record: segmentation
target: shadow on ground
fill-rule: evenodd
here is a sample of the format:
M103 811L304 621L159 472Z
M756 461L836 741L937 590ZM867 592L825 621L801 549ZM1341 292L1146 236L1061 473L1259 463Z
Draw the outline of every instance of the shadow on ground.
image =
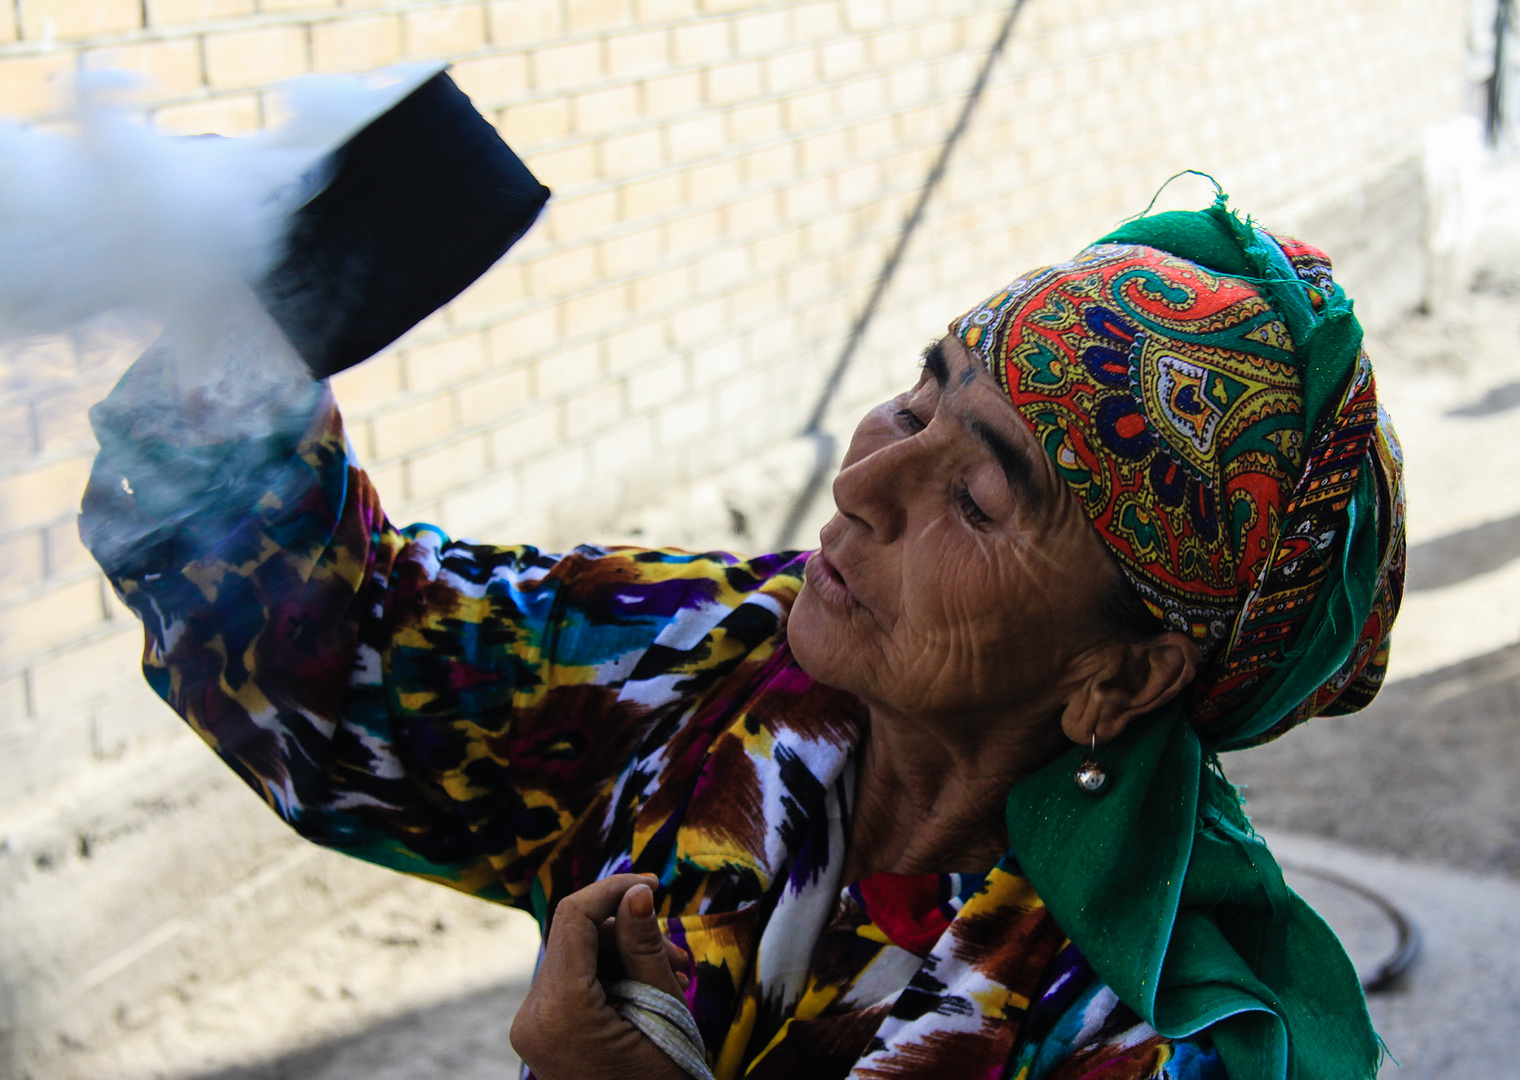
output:
M1520 556L1520 514L1488 522L1413 546L1409 551L1409 572L1405 587L1410 592L1442 588L1458 584L1478 575L1496 570Z
M241 1065L197 1075L193 1080L513 1080L521 1064L507 1038L511 1021L527 990L526 982L513 982L381 1021L362 1031L263 1062Z
M1520 878L1520 644L1388 686L1367 710L1351 716L1314 719L1274 743L1222 758L1228 777L1246 788L1247 806L1256 825L1315 835L1413 860Z
M1503 413L1520 407L1520 382L1508 382L1501 385L1491 388L1479 399L1466 405L1448 410L1446 415L1450 417L1463 418L1482 418Z

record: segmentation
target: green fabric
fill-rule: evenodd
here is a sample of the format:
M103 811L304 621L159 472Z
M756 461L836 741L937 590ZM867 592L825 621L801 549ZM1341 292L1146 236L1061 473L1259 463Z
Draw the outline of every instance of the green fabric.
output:
M1287 660L1245 706L1210 726L1207 745L1187 722L1182 700L1137 721L1096 755L1112 778L1102 795L1086 794L1072 780L1088 752L1078 747L1013 788L1006 807L1010 845L1021 866L1063 928L1114 992L1165 1037L1182 1037L1208 1030L1233 1080L1367 1080L1375 1075L1381 1055L1356 973L1330 928L1287 887L1273 855L1252 831L1236 793L1219 772L1216 752L1245 744L1277 723L1342 667L1372 606L1378 555L1375 481L1365 469L1353 500L1352 526L1339 554L1338 579L1324 589ZM1159 214L1127 223L1100 242L1146 245L1255 285L1288 325L1304 375L1306 436L1333 411L1355 370L1363 334L1341 289L1328 290L1318 311L1277 246L1225 208L1222 198L1206 211Z
M1342 667L1356 643L1358 633L1372 605L1377 573L1377 531L1373 477L1364 471L1351 506L1352 532L1343 548L1339 579L1318 597L1308 626L1289 652L1287 661L1244 709L1209 731L1219 751L1246 745L1273 726Z
M1248 828L1232 788L1209 767L1201 743L1176 703L1136 723L1097 755L1111 776L1109 790L1097 798L1079 791L1072 778L1087 754L1077 747L1014 788L1006 807L1010 845L1020 865L1063 928L1114 992L1165 1037L1180 1038L1208 1029L1233 1080L1357 1080L1375 1075L1380 1051L1355 971L1330 928L1286 886L1269 850Z
M1234 229L1206 210L1167 212L1130 220L1101 238L1097 243L1141 245L1154 248L1199 264L1219 273L1242 278L1253 277L1254 267L1248 262Z

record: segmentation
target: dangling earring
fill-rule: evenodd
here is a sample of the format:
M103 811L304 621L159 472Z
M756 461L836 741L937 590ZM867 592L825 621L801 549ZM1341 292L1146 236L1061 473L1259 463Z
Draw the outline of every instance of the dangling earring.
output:
M1107 771L1095 760L1096 748L1096 731L1092 737L1092 745L1089 757L1080 767L1075 774L1075 781L1079 788L1089 794L1097 795L1105 790L1109 779Z

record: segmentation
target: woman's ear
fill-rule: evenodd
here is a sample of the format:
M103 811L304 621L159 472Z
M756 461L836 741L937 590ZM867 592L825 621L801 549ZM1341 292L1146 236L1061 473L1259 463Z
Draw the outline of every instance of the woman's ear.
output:
M1196 642L1189 636L1171 630L1142 643L1109 642L1090 653L1089 669L1062 712L1062 729L1067 738L1080 745L1104 744L1118 737L1134 719L1167 704L1194 679L1202 655Z

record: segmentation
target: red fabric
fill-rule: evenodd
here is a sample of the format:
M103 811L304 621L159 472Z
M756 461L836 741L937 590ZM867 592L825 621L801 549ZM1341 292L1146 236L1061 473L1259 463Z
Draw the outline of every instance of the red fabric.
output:
M870 921L895 945L919 957L927 957L949 925L954 913L947 902L944 876L937 874L908 875L878 872L863 878L852 887L852 891Z

